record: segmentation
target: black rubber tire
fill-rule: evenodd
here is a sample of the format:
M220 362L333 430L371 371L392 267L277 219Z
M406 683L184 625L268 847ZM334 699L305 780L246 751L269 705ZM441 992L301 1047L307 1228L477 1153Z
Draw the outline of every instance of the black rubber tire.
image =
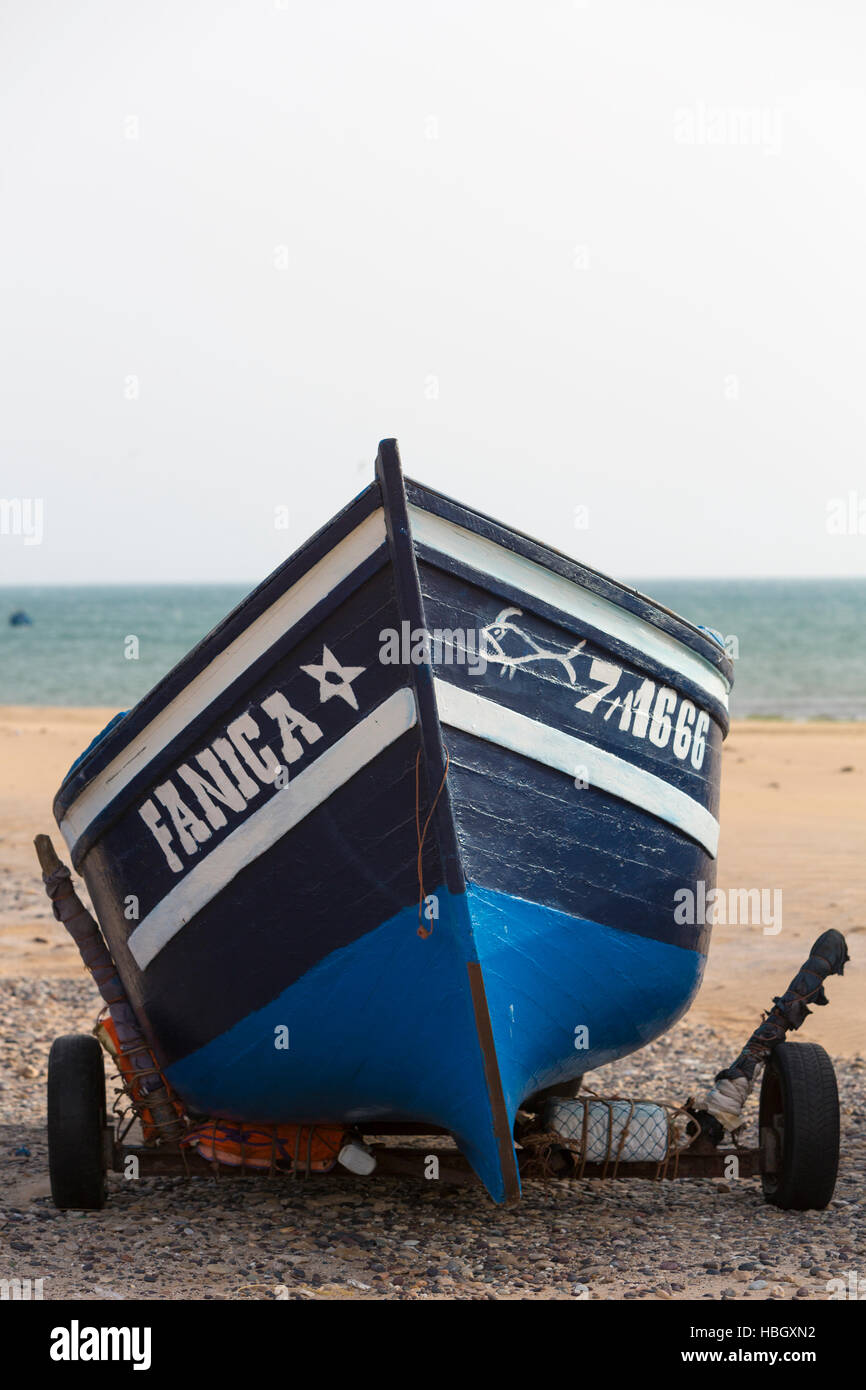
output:
M70 1034L55 1039L49 1054L47 1090L47 1120L49 1167L52 1199L59 1209L101 1210L106 1200L105 1132L107 1127L105 1081L102 1048L94 1035Z
M821 1045L810 1043L783 1043L775 1048L766 1067L761 1088L759 1113L761 1174L764 1197L767 1202L787 1210L824 1209L832 1198L837 1177L840 1137L840 1116L837 1085L832 1061Z

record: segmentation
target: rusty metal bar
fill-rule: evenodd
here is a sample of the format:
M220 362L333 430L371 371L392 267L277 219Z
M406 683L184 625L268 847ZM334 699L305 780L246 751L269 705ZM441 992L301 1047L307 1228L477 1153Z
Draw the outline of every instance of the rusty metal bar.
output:
M659 1164L652 1162L620 1163L615 1174L603 1164L587 1163L582 1172L583 1178L658 1179L725 1177L727 1161L734 1156L738 1164L738 1178L756 1176L760 1170L759 1149L729 1149L708 1152L680 1153L677 1171L659 1174ZM166 1146L155 1147L118 1144L114 1149L112 1168L121 1172L128 1157L137 1159L140 1176L194 1175L228 1177L267 1176L267 1170L255 1170L216 1164L192 1152ZM371 1148L377 1160L376 1176L405 1176L425 1180L428 1159L432 1154L439 1161L438 1180L461 1184L478 1182L467 1160L455 1149L423 1149L376 1145ZM532 1179L532 1155L518 1151L520 1171ZM321 1177L354 1177L339 1166ZM576 1168L557 1175L558 1179L570 1180L579 1176Z

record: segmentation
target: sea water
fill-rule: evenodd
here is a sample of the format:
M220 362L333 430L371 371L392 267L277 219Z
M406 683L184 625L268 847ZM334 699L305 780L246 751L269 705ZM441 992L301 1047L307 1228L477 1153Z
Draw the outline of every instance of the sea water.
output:
M244 598L247 585L215 585L19 587L0 588L0 705L73 705L129 708ZM635 587L693 621L720 632L734 660L735 686L731 704L733 717L866 719L866 579L637 580ZM9 616L23 609L32 621L30 626L9 626Z

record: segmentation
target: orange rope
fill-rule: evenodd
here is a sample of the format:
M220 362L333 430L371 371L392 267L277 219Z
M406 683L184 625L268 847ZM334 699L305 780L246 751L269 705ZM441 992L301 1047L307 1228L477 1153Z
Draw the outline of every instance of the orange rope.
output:
M450 759L447 748L444 748L445 756L445 767L442 778L422 830L420 822L420 766L421 752L420 747L416 757L415 772L415 813L416 833L418 846L417 869L419 888L419 925L417 931L418 936L426 940L432 933L433 927L428 928L423 925L423 908L425 895L424 891L422 859L425 839L434 812L445 785Z

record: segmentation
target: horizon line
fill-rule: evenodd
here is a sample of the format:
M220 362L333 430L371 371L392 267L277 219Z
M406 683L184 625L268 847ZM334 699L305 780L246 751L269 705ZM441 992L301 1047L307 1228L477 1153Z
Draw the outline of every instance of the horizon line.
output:
M245 586L250 592L262 584L276 571L271 571L256 579L219 578L201 579L178 578L164 579L92 579L28 581L0 581L0 592L24 588L37 589L52 589L98 587L224 587ZM675 574L671 573L633 576L604 574L606 578L631 586L645 582L720 582L743 581L759 582L784 580L798 582L818 580L835 581L866 581L866 572L859 574L793 574L789 573L767 574Z

